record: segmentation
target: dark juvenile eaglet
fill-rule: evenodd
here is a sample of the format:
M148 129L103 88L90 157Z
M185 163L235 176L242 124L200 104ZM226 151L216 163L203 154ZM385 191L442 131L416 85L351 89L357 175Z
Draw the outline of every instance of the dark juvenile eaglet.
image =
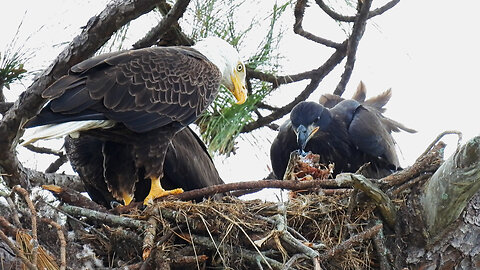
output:
M151 180L145 177L145 169L136 167L131 144L126 144L105 140L83 133L79 138L65 137L65 147L67 155L73 168L79 175L83 182L88 193L92 200L108 208L115 199L107 186L107 182L114 186L120 186L124 183L128 183L132 179L136 180L134 197L135 201L143 201L148 194ZM198 136L188 127L177 132L168 148L163 169L164 175L161 180L162 186L166 189L182 188L187 191L223 183L205 146Z
M390 133L402 130L412 133L417 132L381 114L385 111L384 107L391 97L390 89L379 95L366 100L366 88L361 82L352 99L344 99L339 96L328 94L323 95L320 99L320 103L312 102L301 102L292 109L289 119L281 126L278 134L271 146L270 154L273 171L277 178L283 178L289 158L291 152L296 150L307 151L320 155L320 162L324 164L334 164L334 175L343 172L355 172L363 165L370 162L364 173L369 177L383 177L400 168L395 147L396 143Z
M144 203L165 195L178 193L183 190L165 191L159 184L164 175L164 165L166 153L175 135L199 117L217 95L220 85L224 85L235 97L240 104L246 100L245 75L245 68L236 50L223 40L216 38L208 38L190 47L156 47L103 54L84 61L72 67L68 75L63 76L43 92L42 96L50 100L37 116L27 123L23 144L28 144L40 139L60 137L68 134L75 138L86 136L92 136L101 142L106 156L105 164L112 166L112 160L107 159L114 150L110 145L117 144L119 153L127 156L126 161L134 159L134 168L136 172L142 171L145 178L151 179L151 186ZM122 199L126 205L133 199L135 184L142 177L110 177L111 168L104 168L106 185L114 199Z

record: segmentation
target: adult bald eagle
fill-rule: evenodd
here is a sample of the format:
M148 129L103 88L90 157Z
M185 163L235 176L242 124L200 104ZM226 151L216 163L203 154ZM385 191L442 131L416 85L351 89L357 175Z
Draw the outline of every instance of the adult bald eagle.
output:
M42 97L51 99L36 117L27 123L25 127L29 128L23 138L23 144L28 144L40 139L59 137L69 134L76 138L79 133L91 135L101 140L131 145L132 154L135 158L135 167L145 171L145 177L151 179L151 188L143 203L165 195L181 192L181 190L166 191L161 187L160 180L164 176L163 168L166 152L174 135L198 118L216 96L221 84L231 91L240 104L246 100L245 67L236 50L226 42L218 38L207 38L190 47L156 47L103 54L84 61L72 67L68 73L42 92ZM135 179L126 179L121 183L111 183L110 179L106 179L108 185L114 198L123 200L125 204L130 204L134 194Z
M301 102L292 109L289 119L281 126L278 134L271 146L270 154L273 171L277 178L283 178L289 158L291 152L296 150L309 151L320 155L320 162L325 164L334 163L334 175L343 172L355 172L364 164L370 162L366 172L368 177L382 177L391 173L399 167L399 161L396 153L394 140L391 133L402 130L412 133L416 131L382 115L385 110L383 106L391 99L391 89L375 97L365 100L366 90L362 82L351 100L346 100L338 96L329 94L321 96L320 103L312 102Z
M88 193L92 200L108 208L115 199L109 190L133 180L136 180L134 196L135 201L143 201L148 194L151 180L145 177L144 169L135 167L135 158L132 154L132 145L113 141L103 140L87 134L83 134L76 138L65 136L65 147L67 155L73 168L79 175L83 182ZM190 128L186 127L178 132L173 138L171 144L168 148L163 169L164 175L161 180L162 186L166 189L181 188L186 191L223 183L203 142ZM107 183L112 185L108 188Z

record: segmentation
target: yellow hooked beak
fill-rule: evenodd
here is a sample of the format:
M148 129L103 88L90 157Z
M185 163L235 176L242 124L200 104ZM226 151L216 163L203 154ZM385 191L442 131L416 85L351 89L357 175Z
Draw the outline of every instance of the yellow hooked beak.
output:
M247 95L246 85L245 80L241 78L237 72L235 72L234 75L231 75L231 80L233 83L234 89L229 89L237 100L236 104L242 104L246 101Z

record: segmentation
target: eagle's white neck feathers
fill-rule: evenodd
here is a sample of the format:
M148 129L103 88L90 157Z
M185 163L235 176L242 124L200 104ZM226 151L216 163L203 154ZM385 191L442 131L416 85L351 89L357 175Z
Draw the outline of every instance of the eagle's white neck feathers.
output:
M192 47L201 53L206 57L214 64L219 68L222 74L222 84L228 83L231 79L230 77L234 71L236 67L241 61L239 54L235 48L225 41L217 37L209 37L199 41Z

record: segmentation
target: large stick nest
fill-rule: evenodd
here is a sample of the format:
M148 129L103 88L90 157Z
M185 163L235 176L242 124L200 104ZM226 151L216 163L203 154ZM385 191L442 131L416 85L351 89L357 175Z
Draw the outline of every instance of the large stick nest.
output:
M57 261L59 266L54 263L48 269L72 268L100 268L105 267L127 269L384 269L393 259L385 244L395 238L395 228L399 223L396 212L405 206L406 198L416 183L426 180L442 161L441 153L444 145L439 144L420 158L411 167L382 179L367 179L357 174L342 174L333 179L329 177L333 166L318 164L314 156L293 160L283 181L256 181L251 185L247 182L243 183L244 188L249 190L267 186L291 189L288 200L276 203L257 200L243 200L230 196L198 203L167 199L144 208L134 204L130 207L122 207L109 211L102 208L67 188L50 189L62 203L54 208L54 213L66 214L67 222L61 226L43 217L37 227L35 208L49 209L52 216L52 206L47 204L28 205L30 212L14 213L10 219L0 218L0 224L8 236L21 233L31 236L33 245L9 245L12 255L16 252L25 257L21 261L28 266L28 261L33 262L35 257ZM206 189L211 192L223 192L234 183ZM16 222L15 216L23 216L21 222ZM66 240L58 237L68 232ZM239 190L237 185L229 190ZM26 194L16 191L26 198Z

